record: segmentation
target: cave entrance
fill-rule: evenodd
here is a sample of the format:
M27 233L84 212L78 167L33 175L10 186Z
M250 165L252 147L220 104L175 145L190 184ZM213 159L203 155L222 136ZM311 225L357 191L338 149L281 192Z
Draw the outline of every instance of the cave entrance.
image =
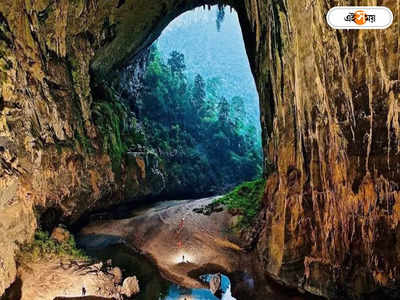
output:
M158 39L119 74L116 89L133 114L134 123L137 129L135 143L130 152L151 152L156 154L152 157L152 170L163 174L164 184L162 195L167 195L172 198L196 197L225 193L241 182L254 180L262 175L262 154L259 103L258 94L248 60L236 10L217 5L204 8L199 7L181 14L166 27Z

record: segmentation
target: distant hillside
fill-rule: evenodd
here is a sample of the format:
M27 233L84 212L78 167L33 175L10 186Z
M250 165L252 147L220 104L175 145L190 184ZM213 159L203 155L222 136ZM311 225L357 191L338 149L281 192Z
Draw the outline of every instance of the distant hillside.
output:
M220 96L224 96L229 100L235 96L242 96L246 101L246 110L254 119L255 125L258 131L260 130L259 119L259 109L258 96L246 53L237 14L233 9L225 8L225 18L221 25L220 31L217 30L216 19L218 9L215 5L211 10L199 8L184 14L174 20L163 32L157 43L158 48L165 61L166 61L170 53L175 50L184 54L187 68L186 71L188 77L193 78L196 73L200 74L205 78L219 77L221 80Z

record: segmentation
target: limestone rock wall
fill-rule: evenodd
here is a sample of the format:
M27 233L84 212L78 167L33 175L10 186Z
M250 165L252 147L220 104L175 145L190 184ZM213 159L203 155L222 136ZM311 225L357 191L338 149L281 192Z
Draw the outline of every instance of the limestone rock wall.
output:
M134 121L125 107L119 104L116 93L105 85L95 85L88 68L96 50L114 36L114 25L110 19L110 10L118 5L118 1L54 0L2 1L0 3L0 294L15 280L16 270L14 255L19 243L23 243L31 239L36 228L38 213L46 214L49 209L55 210L56 222L73 222L86 212L116 204L122 201L157 194L162 187L162 173L158 168L157 158L143 150L139 151L129 148L134 142ZM125 137L130 137L130 143L126 142Z
M253 22L253 30L256 34L255 72L261 97L265 127L273 129L263 145L274 171L267 181L263 212L260 217L259 239L257 251L266 271L275 278L288 284L301 287L313 293L331 297L354 297L381 287L391 288L399 284L399 200L399 75L399 1L352 1L351 5L384 5L390 8L395 16L393 25L387 30L365 30L355 31L333 30L326 24L325 15L330 8L337 5L346 5L349 1L269 1L247 11L250 18L258 11ZM273 103L268 107L268 94ZM273 106L273 119L269 117ZM264 81L270 77L270 83Z

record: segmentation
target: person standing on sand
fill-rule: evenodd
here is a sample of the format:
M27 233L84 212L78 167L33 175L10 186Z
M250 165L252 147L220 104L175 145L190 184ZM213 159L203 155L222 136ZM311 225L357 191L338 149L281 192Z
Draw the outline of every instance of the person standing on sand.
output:
M83 285L82 290L82 296L85 296L86 294L86 289Z
M181 232L183 230L185 218L183 217L180 222L178 228L179 226L178 232Z

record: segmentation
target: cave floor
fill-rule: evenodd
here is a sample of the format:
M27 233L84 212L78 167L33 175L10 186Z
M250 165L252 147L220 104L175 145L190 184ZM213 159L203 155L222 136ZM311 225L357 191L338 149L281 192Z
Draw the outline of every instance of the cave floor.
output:
M180 285L190 288L199 288L204 286L197 279L197 274L202 271L215 272L221 271L227 273L246 269L244 252L241 248L240 241L231 231L232 216L225 211L213 213L209 216L194 212L193 209L208 205L213 202L215 198L203 198L205 199L168 202L162 202L132 218L122 220L100 221L95 222L82 229L79 235L96 235L122 238L132 246L151 259L158 267L164 277Z
M83 247L95 249L103 247L123 241L153 262L165 279L186 288L208 288L199 279L200 275L220 272L229 276L232 284L232 295L238 299L254 299L299 300L310 299L308 295L302 295L293 290L283 288L274 283L259 277L257 261L253 254L243 250L245 246L238 233L232 230L232 225L237 224L238 216L233 216L225 209L221 211L215 211L209 215L194 212L195 208L204 208L215 200L215 196L196 200L167 201L156 203L152 207L142 208L132 212L132 218L113 220L94 221L82 229L79 234L79 240L83 242Z
M23 300L40 299L44 300L63 299L119 299L119 293L113 280L113 277L101 271L99 264L93 264L87 261L81 261L65 259L66 260L48 261L43 260L25 265L19 267L19 277L22 282L21 290L17 299ZM82 297L82 287L85 287L88 297Z

